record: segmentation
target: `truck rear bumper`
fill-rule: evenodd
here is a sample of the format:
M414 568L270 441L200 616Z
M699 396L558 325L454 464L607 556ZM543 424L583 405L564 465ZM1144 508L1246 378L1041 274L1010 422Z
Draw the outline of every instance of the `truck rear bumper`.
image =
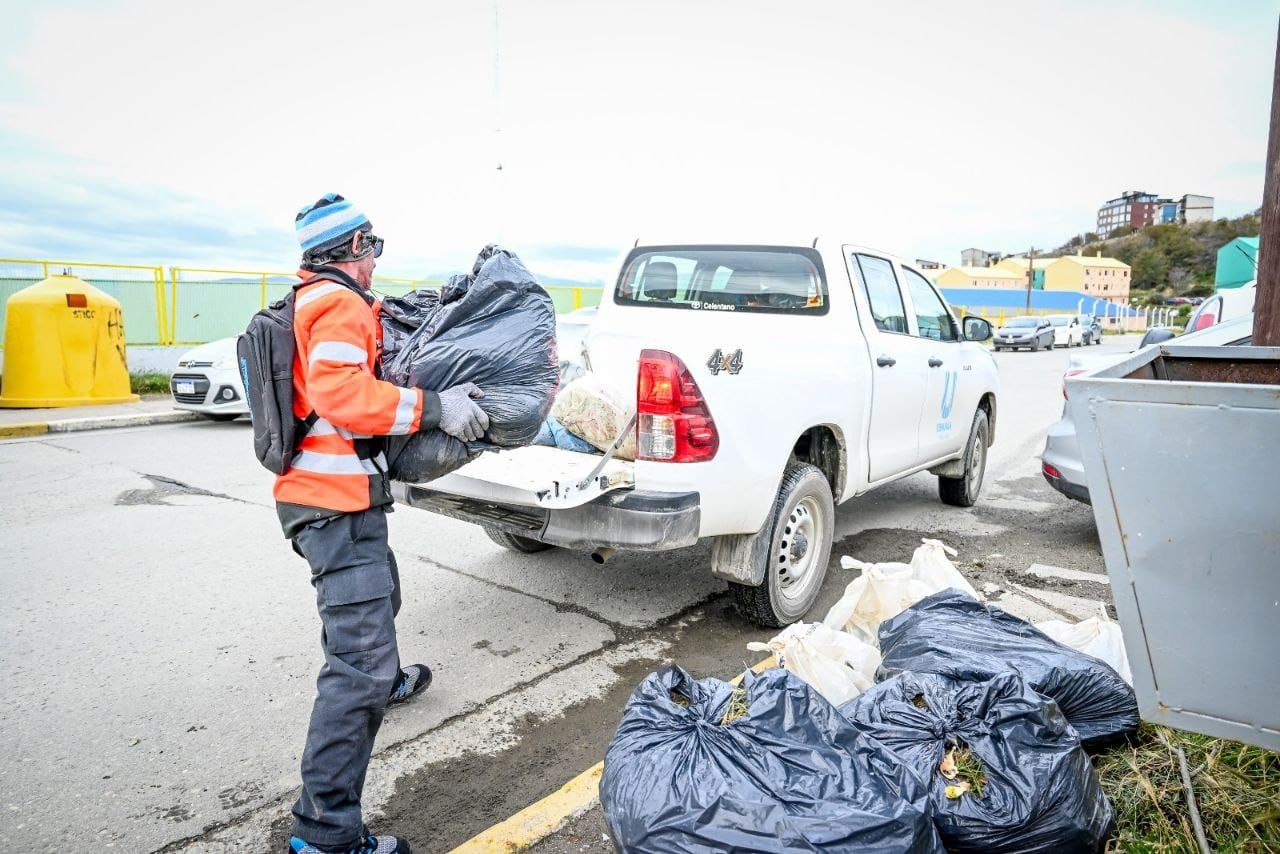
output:
M426 486L393 482L391 491L399 503L558 546L575 549L609 548L640 551L665 551L693 545L698 539L700 524L700 497L698 492L676 493L636 491L614 492L574 508L550 509L501 504L435 491Z

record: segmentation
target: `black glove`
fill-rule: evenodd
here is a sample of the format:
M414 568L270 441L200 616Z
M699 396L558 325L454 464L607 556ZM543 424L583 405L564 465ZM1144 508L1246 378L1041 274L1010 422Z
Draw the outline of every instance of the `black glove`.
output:
M481 438L489 426L489 416L473 401L484 397L483 391L473 383L465 383L453 387L439 393L441 411L439 429L456 438L470 442Z

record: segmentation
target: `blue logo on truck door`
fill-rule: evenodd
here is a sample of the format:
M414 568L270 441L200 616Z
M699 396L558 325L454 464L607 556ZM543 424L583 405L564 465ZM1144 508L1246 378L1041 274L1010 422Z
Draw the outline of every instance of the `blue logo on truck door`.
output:
M958 383L958 371L947 371L944 376L944 385L940 407L940 420L935 427L938 434L948 432L953 428L949 419L954 406Z
M958 384L958 373L955 371L947 371L945 375L943 393L941 403L940 417L944 420L949 418L954 405L956 392Z

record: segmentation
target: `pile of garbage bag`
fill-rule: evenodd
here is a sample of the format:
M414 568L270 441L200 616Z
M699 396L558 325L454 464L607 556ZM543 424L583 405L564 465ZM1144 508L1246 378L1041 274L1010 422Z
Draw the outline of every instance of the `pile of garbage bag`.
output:
M836 850L992 852L1099 852L1114 827L1114 815L1086 750L1133 732L1139 721L1133 690L1108 661L1124 653L1118 629L1105 615L1049 628L1072 645L1063 644L1016 617L984 603L947 557L956 553L937 540L924 540L909 564L852 564L863 571L822 623L798 623L749 648L775 657L761 676L746 674L740 688L712 679L696 681L677 667L650 675L633 695L605 759L600 802L618 850L670 852ZM1097 658L1073 645L1099 651Z
M849 570L861 570L861 574L847 586L845 594L830 610L823 623L833 629L849 633L870 644L877 644L879 625L932 594L948 589L955 589L980 602L980 595L947 558L948 553L954 555L955 551L938 540L922 539L922 545L915 550L910 563L866 563L847 556L841 559L842 568Z
M948 852L1093 852L1101 849L1113 825L1113 812L1082 744L1055 703L1034 691L1017 673L1007 672L985 681L964 681L933 674L905 672L877 685L840 710L865 732L898 756L926 782L935 823Z
M402 297L388 297L382 302L383 352L381 365L384 378L398 385L439 391L470 381L483 389L484 397L476 402L490 418L490 426L480 441L466 443L437 429L389 439L387 455L392 478L412 482L428 481L457 469L486 450L531 445L543 428L558 386L560 365L556 352L556 321L553 301L515 254L493 244L481 250L469 275L452 276L439 294L419 290Z
M875 676L881 663L881 654L877 648L845 632L836 631L821 623L808 624L801 622L790 625L767 643L748 643L748 651L771 652L779 666L797 675L832 704L839 706L845 704L875 684Z
M606 753L599 797L612 839L620 851L689 854L731 851L774 852L942 852L923 781L880 743L865 735L799 678L783 669L745 675L740 688L714 679L694 681L684 670L672 667L646 677L629 701L620 726Z
M935 673L961 680L983 682L1010 670L1020 673L1034 690L1056 702L1085 745L1097 746L1136 730L1140 722L1135 692L1109 664L1058 643L1028 623L997 608L987 606L956 590L945 590L924 599L879 627L879 645L882 653L881 678L903 671Z

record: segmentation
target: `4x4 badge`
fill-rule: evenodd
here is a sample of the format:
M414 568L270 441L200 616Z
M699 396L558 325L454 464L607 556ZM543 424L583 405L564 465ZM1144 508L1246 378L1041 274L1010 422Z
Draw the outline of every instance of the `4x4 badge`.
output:
M726 356L721 349L717 349L713 353L706 364L708 369L713 376L723 371L731 375L736 375L743 369L743 356L741 348Z

